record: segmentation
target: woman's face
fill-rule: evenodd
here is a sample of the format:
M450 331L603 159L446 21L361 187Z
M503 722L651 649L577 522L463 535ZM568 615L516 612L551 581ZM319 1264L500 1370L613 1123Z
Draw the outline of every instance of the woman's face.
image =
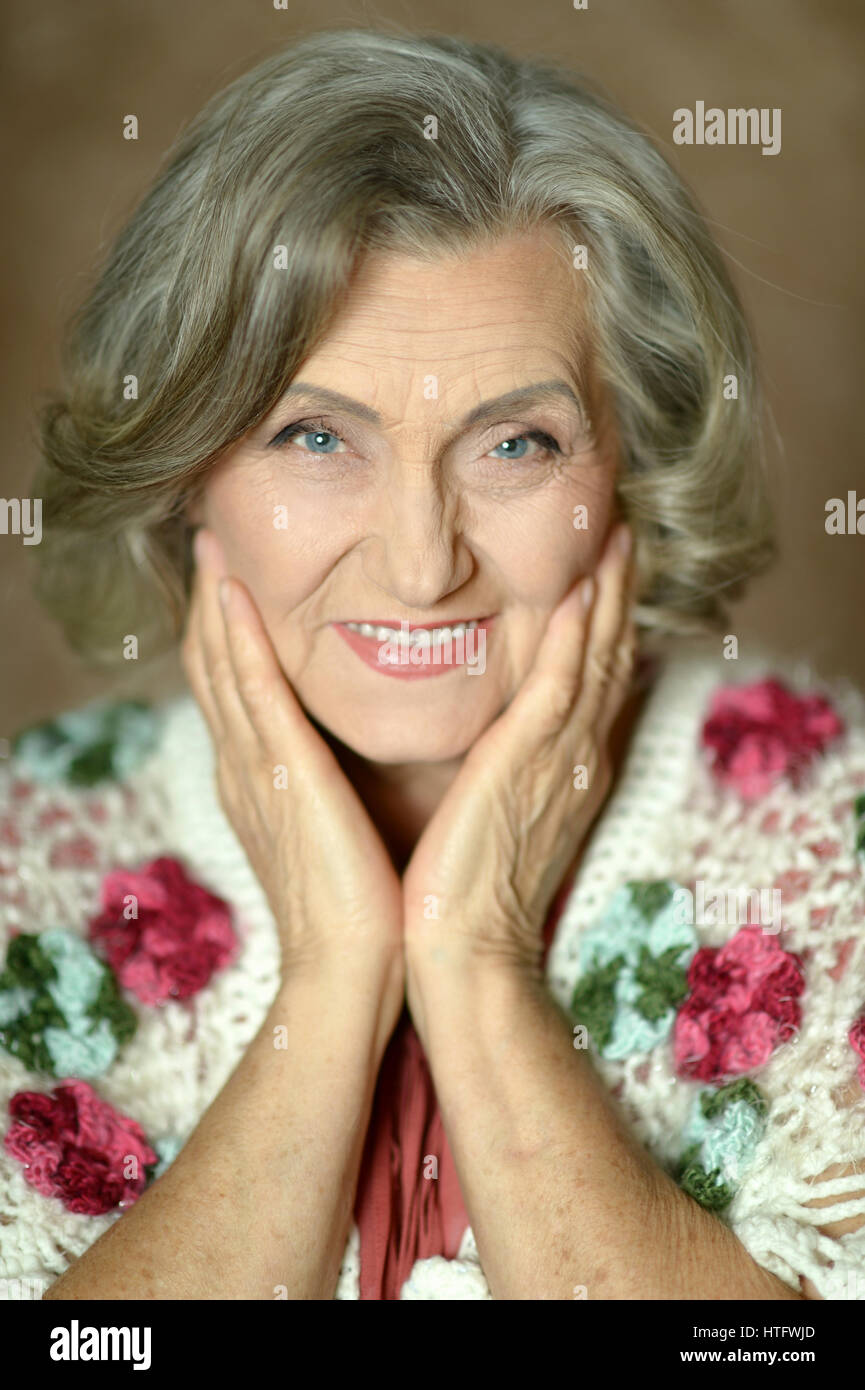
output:
M517 692L529 670L551 612L576 581L595 568L613 516L617 447L609 404L593 375L589 341L580 337L587 394L581 410L569 349L569 325L582 322L581 274L563 262L547 228L469 254L428 263L396 255L367 256L326 339L302 364L285 399L214 466L192 516L218 535L229 573L243 580L259 609L282 668L308 713L360 756L383 763L433 762L462 756Z

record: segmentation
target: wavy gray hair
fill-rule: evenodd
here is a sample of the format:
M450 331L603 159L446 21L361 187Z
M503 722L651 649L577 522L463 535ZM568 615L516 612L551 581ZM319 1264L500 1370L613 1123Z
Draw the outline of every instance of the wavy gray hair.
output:
M214 97L175 142L149 191L110 248L94 287L68 326L64 349L64 388L40 409L42 461L35 483L45 521L36 592L75 649L97 664L119 663L123 634L137 632L144 653L158 653L182 637L191 573L189 503L218 455L271 410L341 303L357 258L368 250L397 250L420 256L459 250L547 222L560 229L569 266L575 244L587 247L586 298L597 372L612 394L622 453L618 500L634 529L639 579L637 622L662 634L724 630L723 600L775 557L754 349L741 306L701 212L681 180L645 135L582 77L551 62L521 59L494 45L441 35L414 35L389 28L313 33L268 59ZM286 247L286 269L273 268L276 245ZM738 398L726 400L723 382L736 377ZM429 116L438 120L437 139L423 138Z

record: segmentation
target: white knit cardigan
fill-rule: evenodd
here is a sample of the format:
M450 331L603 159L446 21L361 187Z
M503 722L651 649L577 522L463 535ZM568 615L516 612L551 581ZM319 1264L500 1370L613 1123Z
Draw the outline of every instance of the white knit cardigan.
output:
M695 642L673 652L656 680L632 735L622 772L593 831L575 884L558 924L547 967L550 990L568 1008L578 974L578 942L618 887L633 879L767 886L796 870L797 897L784 897L783 947L803 958L806 978L801 1027L753 1076L769 1105L764 1136L723 1218L756 1261L798 1291L800 1274L809 1277L823 1299L865 1298L865 1225L835 1240L819 1227L865 1212L865 1177L835 1177L816 1186L810 1180L834 1165L865 1164L865 1099L847 1032L865 1008L865 867L851 837L852 803L865 789L865 700L847 682L822 682L809 667L762 653L727 662ZM0 964L13 931L36 933L60 925L85 937L105 872L167 854L180 858L190 876L229 902L242 944L238 957L190 1001L137 1010L139 1029L93 1086L99 1095L141 1125L149 1141L187 1139L253 1039L277 991L279 955L274 921L264 894L219 804L209 730L191 694L157 703L161 732L156 750L126 779L83 789L60 782L38 788L15 809L11 782L28 774L9 757L0 768L0 826L14 818L15 834L0 835ZM845 736L816 760L800 791L784 781L752 805L718 783L699 748L699 733L713 687L770 676L828 697L846 724ZM20 1163L0 1147L0 1298L36 1298L122 1214L79 1215L26 1183ZM670 1041L620 1061L593 1058L604 1082L614 1089L636 1133L660 1165L669 1167L681 1153L681 1131L700 1085L675 1076ZM417 1261L400 1294L403 1299L439 1300L491 1298L470 1229L455 1260L438 1257ZM0 1130L6 1133L9 1099L20 1090L50 1090L57 1079L31 1072L17 1059L0 1050ZM96 862L86 867L52 867L52 850L78 830L96 840ZM359 1240L352 1226L335 1297L359 1298ZM725 924L695 926L700 945L720 947L736 929ZM37 823L49 805L70 813L54 827L42 828ZM815 1195L833 1202L818 1208L808 1205ZM845 942L846 969L838 970L839 953Z

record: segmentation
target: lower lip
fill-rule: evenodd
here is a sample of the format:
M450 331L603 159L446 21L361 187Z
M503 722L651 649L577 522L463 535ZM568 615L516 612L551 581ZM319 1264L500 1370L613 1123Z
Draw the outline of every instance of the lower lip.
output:
M466 665L465 661L457 662L454 657L458 642L451 640L451 659L448 664L434 662L435 647L431 645L425 652L426 660L417 664L405 663L393 664L379 660L379 651L384 644L377 637L368 637L348 629L344 624L334 623L333 628L352 650L370 667L381 675L400 680L414 681L443 676L462 670ZM467 650L474 660L477 654L477 633L484 631L484 643L494 620L491 616L479 622L472 638L467 630L463 640L463 655Z

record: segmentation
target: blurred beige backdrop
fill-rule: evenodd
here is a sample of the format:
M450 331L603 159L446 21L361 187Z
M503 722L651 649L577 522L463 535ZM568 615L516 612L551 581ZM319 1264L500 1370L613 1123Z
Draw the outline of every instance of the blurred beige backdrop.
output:
M5 0L1 98L7 194L2 263L4 346L0 496L27 497L35 460L33 410L56 379L60 323L79 300L99 252L143 193L170 141L212 93L298 33L392 19L420 31L440 31L496 41L514 51L555 56L591 75L655 138L697 194L726 253L756 333L778 438L769 443L782 553L778 565L734 612L740 648L756 639L809 659L826 675L846 675L865 689L865 535L826 535L826 501L853 491L865 498L859 424L863 393L862 138L863 4L858 0L590 0L582 11L569 0L385 3L291 0L285 11L264 0ZM107 691L161 695L184 682L176 656L151 666L131 662L118 681L83 667L30 595L34 549L17 536L0 534L0 739L26 724ZM673 145L673 111L700 102L721 107L782 108L782 152L764 157L759 147ZM121 138L121 118L132 111L140 118L138 142Z

